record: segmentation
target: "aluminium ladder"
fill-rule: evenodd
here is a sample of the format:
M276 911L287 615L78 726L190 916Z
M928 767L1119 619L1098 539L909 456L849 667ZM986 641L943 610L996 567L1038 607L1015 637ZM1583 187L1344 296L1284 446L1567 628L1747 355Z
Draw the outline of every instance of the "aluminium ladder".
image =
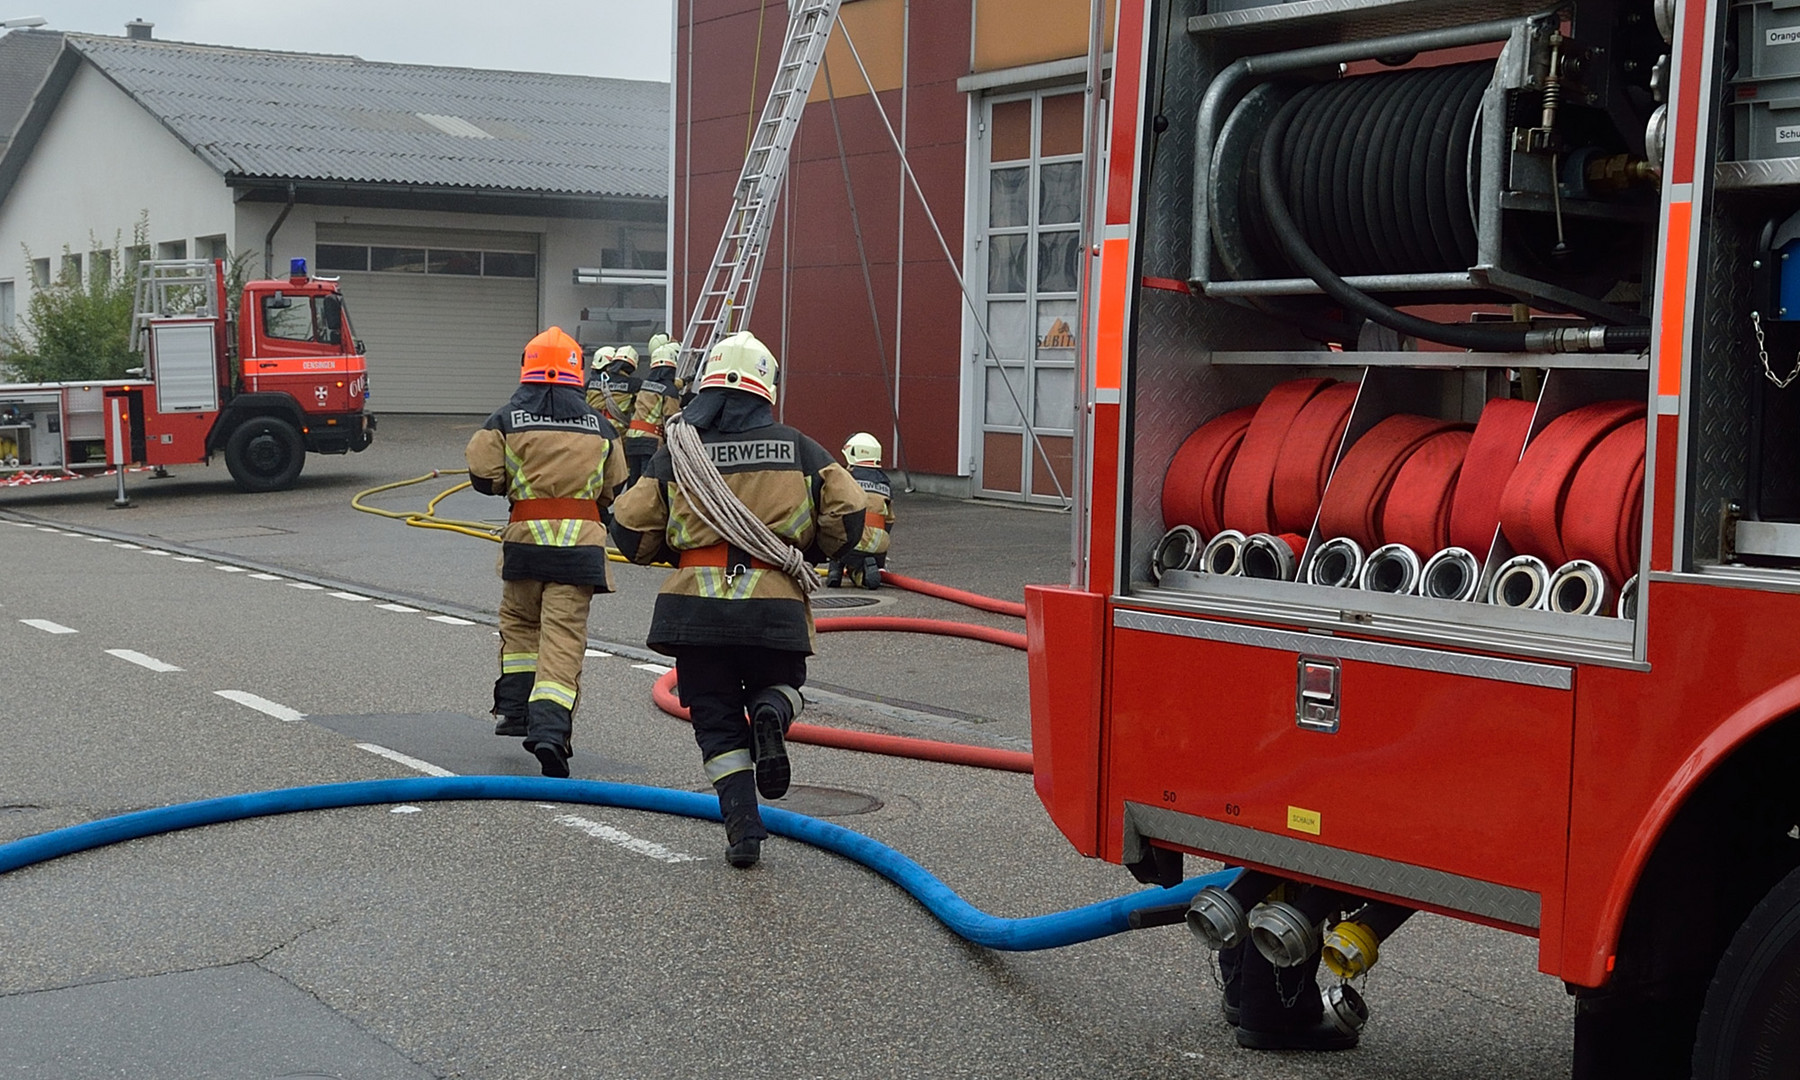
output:
M723 337L747 327L779 193L788 167L791 146L835 22L841 0L789 0L789 20L778 69L750 144L736 187L732 208L706 278L685 329L678 364L678 375L690 384L711 348Z

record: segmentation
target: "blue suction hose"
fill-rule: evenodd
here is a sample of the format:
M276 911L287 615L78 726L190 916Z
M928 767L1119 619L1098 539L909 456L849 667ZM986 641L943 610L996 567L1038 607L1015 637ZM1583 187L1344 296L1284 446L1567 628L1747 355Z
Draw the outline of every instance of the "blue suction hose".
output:
M221 797L135 812L60 829L0 845L0 873L82 851L165 832L283 813L405 802L497 799L601 805L720 821L717 798L709 794L599 781L506 776L451 776L360 781L282 789ZM1238 872L1229 870L1191 879L1171 888L1151 888L1063 912L1027 918L1000 918L976 909L914 861L889 846L838 825L775 807L763 808L764 823L775 834L817 846L860 863L905 889L953 932L975 944L1001 951L1035 951L1085 942L1133 929L1132 913L1184 906L1206 885L1227 886Z

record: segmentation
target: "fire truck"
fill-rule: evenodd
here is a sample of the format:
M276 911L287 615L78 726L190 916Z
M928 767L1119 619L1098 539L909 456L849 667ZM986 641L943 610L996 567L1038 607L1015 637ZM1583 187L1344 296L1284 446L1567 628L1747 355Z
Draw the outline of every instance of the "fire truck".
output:
M376 418L364 410L369 391L366 359L336 281L308 276L304 259L294 259L287 279L250 281L243 287L235 320L228 311L224 264L219 260L150 260L139 264L132 335L146 362L135 379L0 385L0 483L23 484L117 470L121 478L127 465L154 467L209 461L219 452L239 489L252 492L282 490L295 484L308 453L339 454L364 451L373 441Z
M1110 99L1097 109L1092 234L1072 584L1027 590L1036 791L1058 828L1081 853L1143 869L1183 852L1246 868L1235 885L1199 894L1186 921L1211 946L1248 941L1278 966L1320 953L1341 980L1368 969L1384 936L1412 911L1434 912L1536 938L1538 966L1573 994L1575 1076L1724 1078L1800 1076L1800 433L1800 227L1800 6L1775 0L1366 0L1119 0ZM1331 1007L1356 1011L1340 985Z

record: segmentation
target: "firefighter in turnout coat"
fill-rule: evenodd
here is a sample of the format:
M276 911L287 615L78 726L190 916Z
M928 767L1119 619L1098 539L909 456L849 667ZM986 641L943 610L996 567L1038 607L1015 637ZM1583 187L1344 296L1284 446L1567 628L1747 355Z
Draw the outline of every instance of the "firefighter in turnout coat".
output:
M710 352L694 396L668 428L669 436L638 481L614 504L613 542L626 557L644 565L664 558L677 563L658 595L648 638L649 647L675 658L680 700L688 708L707 776L718 792L727 835L727 862L740 869L756 864L765 832L756 797L781 798L791 778L783 735L803 705L798 689L804 683L814 632L808 595L818 583L810 564L853 549L862 535L865 495L848 473L814 440L773 420L777 364L767 348L745 331L726 337ZM708 488L694 497L715 507L732 496L774 536L756 535L785 557L779 566L751 555L706 518L677 480L674 450L682 452L684 475ZM693 471L685 448L695 436L704 449L703 469ZM742 525L725 525L742 536Z
M627 345L616 348L604 347L596 350L592 363L593 374L586 384L586 399L589 405L606 419L619 432L623 432L633 416L639 381L635 375L637 355L634 347Z
M466 450L471 486L480 493L508 497L511 515L503 534L499 570L504 583L500 612L500 675L493 694L497 736L524 736L524 748L538 758L545 776L568 776L572 725L587 637L587 620L593 593L611 591L602 513L625 480L626 469L615 428L586 402L580 344L554 326L531 340L523 355L519 390L473 435Z
M635 484L651 458L662 445L664 424L668 415L679 408L676 365L680 349L678 343L664 342L651 352L648 370L638 382L634 400L634 410L622 437L629 469L628 483Z
M880 466L882 446L870 433L858 432L847 440L842 452L850 473L866 494L865 524L861 539L853 551L830 561L826 585L838 588L847 570L852 580L867 589L878 589L891 542L891 533L895 520L890 479Z

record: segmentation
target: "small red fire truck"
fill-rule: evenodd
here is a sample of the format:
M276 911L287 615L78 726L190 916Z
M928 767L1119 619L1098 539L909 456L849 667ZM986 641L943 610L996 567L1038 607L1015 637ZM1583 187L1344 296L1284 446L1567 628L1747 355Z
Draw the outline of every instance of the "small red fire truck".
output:
M364 410L369 391L366 359L336 281L309 277L303 260L295 259L288 280L255 280L244 285L235 327L228 314L222 261L157 260L140 263L132 337L146 359L141 378L78 383L0 384L0 483L64 479L134 465L161 467L209 460L220 452L234 481L244 491L273 491L293 486L308 453L340 454L365 450L372 443L376 418Z
M1115 58L1095 178L1073 584L1027 591L1036 789L1056 824L1082 853L1130 865L1187 852L1246 867L1242 887L1201 893L1187 922L1209 944L1249 939L1277 965L1319 952L1340 976L1367 969L1381 937L1411 910L1439 913L1536 937L1539 967L1574 994L1576 1076L1739 1078L1800 1076L1800 557L1800 384L1800 238L1800 8L1777 0L1388 0L1118 0Z

